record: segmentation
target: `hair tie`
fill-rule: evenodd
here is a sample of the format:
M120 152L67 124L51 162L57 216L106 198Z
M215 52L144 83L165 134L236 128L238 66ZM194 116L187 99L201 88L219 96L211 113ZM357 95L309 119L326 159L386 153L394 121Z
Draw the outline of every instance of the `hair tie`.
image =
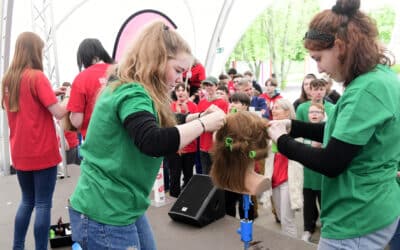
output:
M254 159L256 156L256 151L252 150L250 151L249 152L249 157L250 159Z
M353 16L357 11L357 8L347 9L346 10L342 7L339 5L337 4L335 5L331 8L332 12L333 12L339 15L345 15L349 17Z
M230 111L230 113L237 113L238 109L237 111L237 108L233 107Z
M227 149L228 147L231 152L232 152L233 144L233 139L230 137L226 137L225 140L225 146Z

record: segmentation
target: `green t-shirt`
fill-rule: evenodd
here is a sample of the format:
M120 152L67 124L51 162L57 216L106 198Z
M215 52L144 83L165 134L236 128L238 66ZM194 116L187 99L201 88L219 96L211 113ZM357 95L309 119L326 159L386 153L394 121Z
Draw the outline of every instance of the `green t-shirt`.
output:
M322 175L321 174L310 169L306 167L303 168L304 174L304 179L303 188L306 188L314 190L321 190ZM309 122L308 115L309 108L311 105L311 101L307 101L299 105L297 110L296 113L296 119L302 121ZM332 103L325 101L324 102L324 107L326 115L328 120L335 107ZM311 144L310 140L305 140L304 144Z
M120 226L132 224L139 217L144 214L150 203L149 196L161 163L162 157L151 157L141 153L132 140L123 125L123 121L132 113L143 111L147 111L157 116L152 100L144 88L138 84L131 83L121 85L113 91L108 86L103 92L97 101L90 122L86 139L82 147L82 155L84 159L81 165L81 174L76 188L71 197L71 204L74 209L86 215L91 219L101 223Z
M400 82L396 75L386 66L378 65L375 69L354 79L347 87L335 108L325 127L324 142L325 147L331 137L352 144L362 146L361 150L352 161L345 171L336 178L322 177L322 205L321 220L323 225L322 232L323 238L343 239L357 237L379 230L392 223L400 214L400 188L396 181L397 168L400 160Z

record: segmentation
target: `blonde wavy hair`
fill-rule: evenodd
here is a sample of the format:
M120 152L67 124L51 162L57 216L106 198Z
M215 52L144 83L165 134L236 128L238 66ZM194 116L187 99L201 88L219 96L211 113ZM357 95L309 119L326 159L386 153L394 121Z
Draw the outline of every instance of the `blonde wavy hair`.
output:
M110 83L114 89L123 84L135 82L142 85L149 94L153 101L157 112L161 127L169 127L176 124L175 117L172 112L169 105L170 101L169 89L165 80L166 71L165 71L168 60L173 59L180 53L186 53L192 56L191 49L185 40L174 30L169 27L161 21L157 21L144 28L130 48L125 52L124 56L119 64L115 66L114 72L116 80Z

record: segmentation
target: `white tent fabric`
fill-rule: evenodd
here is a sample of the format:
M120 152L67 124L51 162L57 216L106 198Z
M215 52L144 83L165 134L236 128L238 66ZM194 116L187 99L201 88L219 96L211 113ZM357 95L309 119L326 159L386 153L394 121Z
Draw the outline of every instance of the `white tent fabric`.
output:
M223 68L226 60L243 33L251 23L272 1L210 0L201 1L179 0L164 1L160 0L135 1L127 0L109 1L105 0L71 0L67 1L53 1L54 26L56 30L57 53L60 81L72 81L78 70L76 64L76 53L79 43L85 38L91 37L100 39L111 55L117 34L121 26L127 18L136 12L145 9L153 9L161 12L168 16L178 27L178 31L191 45L194 55L206 66L207 74L218 75ZM31 17L31 9L26 6L26 1L15 1L14 8L12 42L21 31L31 30ZM222 48L222 53L217 53L217 48Z

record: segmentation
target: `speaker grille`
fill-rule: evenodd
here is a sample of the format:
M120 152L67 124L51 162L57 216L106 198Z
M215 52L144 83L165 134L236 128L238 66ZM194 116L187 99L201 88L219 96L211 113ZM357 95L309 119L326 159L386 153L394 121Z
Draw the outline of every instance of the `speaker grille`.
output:
M225 200L223 191L213 186L211 179L208 175L194 175L183 190L168 214L172 219L196 226L203 226L224 216L225 214Z

